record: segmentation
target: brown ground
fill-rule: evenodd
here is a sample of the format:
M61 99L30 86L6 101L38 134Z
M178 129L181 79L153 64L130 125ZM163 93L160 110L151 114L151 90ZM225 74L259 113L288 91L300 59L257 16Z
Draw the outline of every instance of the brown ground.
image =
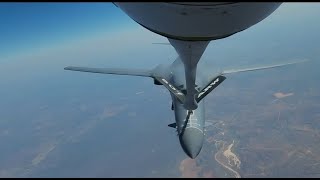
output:
M181 177L184 178L214 178L213 173L211 170L208 170L204 171L203 168L197 165L196 160L188 158L181 161L180 166ZM205 171L202 173L200 172ZM201 175L202 174L204 175Z
M281 92L276 93L272 94L277 98L283 98L289 96L291 96L295 93L287 93L285 94Z

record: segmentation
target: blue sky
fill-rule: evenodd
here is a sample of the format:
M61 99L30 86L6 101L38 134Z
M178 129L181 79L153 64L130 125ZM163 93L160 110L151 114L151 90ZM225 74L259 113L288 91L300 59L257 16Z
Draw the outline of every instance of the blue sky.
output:
M135 30L141 31L142 28L133 21L121 10L111 3L32 3L0 3L0 62L12 57L27 54L30 52L39 52L44 48L53 50L65 45L76 43L88 39L98 39L110 34L110 38L113 33L128 32ZM314 16L319 14L318 9L319 6L313 3L284 3L269 17L257 25L233 37L226 40L227 41L248 34L251 36L258 28L258 32L267 31L273 28L277 34L286 35L288 30L291 32L298 29L291 29L281 25L286 23L289 24L297 24L296 28L307 31L315 29L318 23L314 23ZM306 24L310 27L306 27L301 24ZM152 36L157 38L157 35ZM263 36L267 39L268 36Z
M42 47L54 47L75 39L97 36L102 33L107 32L111 32L132 27L133 23L129 19L123 12L111 3L0 3L0 58L11 56L17 53L23 53L33 48Z
M125 67L135 65L135 67L145 66L152 67L165 61L170 63L176 56L174 49L170 47L151 45L152 42L163 42L167 39L142 28L112 3L0 3L0 64L0 70L4 73L8 73L14 70L28 68L32 69L36 68L49 69L60 68L71 65L100 67L104 66L115 67L121 66ZM264 60L271 62L279 60L286 61L296 57L300 58L310 55L300 52L306 48L310 48L311 52L315 52L318 47L313 44L319 37L320 26L313 19L319 15L319 3L283 3L277 10L263 21L244 31L228 38L210 43L203 57L203 63L207 59L215 63L219 60L220 65L226 63L234 66L238 63L242 65L249 60L257 62ZM274 54L274 49L282 50ZM253 52L260 52L263 56ZM11 66L4 66L9 62ZM29 71L28 75L33 73ZM231 49L233 53L229 53Z

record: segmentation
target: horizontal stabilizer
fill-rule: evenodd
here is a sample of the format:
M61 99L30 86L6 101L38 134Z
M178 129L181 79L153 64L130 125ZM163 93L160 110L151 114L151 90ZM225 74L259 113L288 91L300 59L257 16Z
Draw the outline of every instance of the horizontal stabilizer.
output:
M76 71L93 73L110 74L123 75L140 76L148 77L152 77L152 71L148 70L137 69L133 69L115 68L95 68L81 67L77 67L69 66L63 69L67 70Z

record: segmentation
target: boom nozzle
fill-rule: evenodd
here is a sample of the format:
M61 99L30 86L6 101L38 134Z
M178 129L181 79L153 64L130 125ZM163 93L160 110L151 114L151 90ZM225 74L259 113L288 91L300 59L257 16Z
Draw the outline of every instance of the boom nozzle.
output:
M186 99L183 105L185 109L190 110L194 110L198 108L198 106L197 102L194 97L190 96L186 96Z

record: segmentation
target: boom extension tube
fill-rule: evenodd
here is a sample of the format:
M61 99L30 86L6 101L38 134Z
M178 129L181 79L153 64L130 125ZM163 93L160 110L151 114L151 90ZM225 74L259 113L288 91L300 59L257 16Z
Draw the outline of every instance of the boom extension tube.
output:
M197 95L196 84L195 85L196 79L197 65L201 57L210 41L183 41L171 39L167 38L171 44L175 49L179 55L184 65L185 74L186 86L186 95L185 100L183 104L185 109L189 110L193 110L197 109L198 106L196 98Z

